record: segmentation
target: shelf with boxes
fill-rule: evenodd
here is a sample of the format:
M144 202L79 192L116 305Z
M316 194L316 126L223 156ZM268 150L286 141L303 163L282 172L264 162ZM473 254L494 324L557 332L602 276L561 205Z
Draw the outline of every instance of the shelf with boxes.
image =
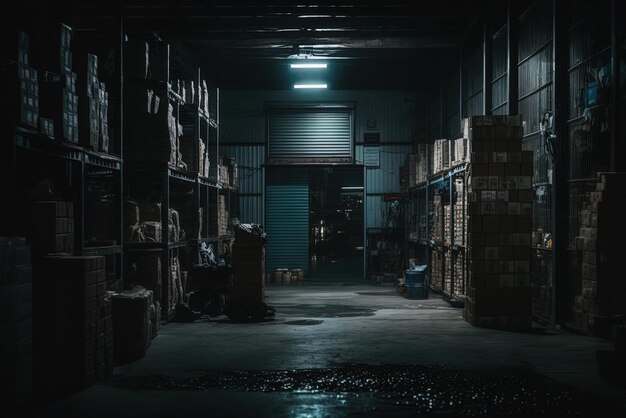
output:
M223 215L231 208L230 199L220 198L235 192L220 180L219 141L219 89L209 87L201 77L201 70L182 63L177 53L166 42L134 40L125 43L124 126L125 233L125 278L154 291L155 304L161 305L161 319L168 320L172 318L177 303L183 300L187 273L199 260L198 246L202 242L212 242L218 249L227 239L228 219Z
M36 30L37 36L29 36L27 31L18 31L17 84L16 97L11 99L19 103L12 131L13 141L8 141L12 149L11 198L14 204L9 221L14 234L25 236L33 247L35 263L40 263L44 255L61 253L75 256L104 255L107 282L113 286L121 279L121 182L122 160L119 155L116 141L111 141L117 126L113 117L109 118L109 107L117 105L116 101L109 99L110 82L120 70L102 71L98 66L98 56L81 47L81 36L77 36L68 25L46 23L46 31ZM92 113L84 112L80 103L91 103ZM10 65L2 71L14 72L14 68ZM17 207L26 208L18 213Z
M124 171L125 184L124 195L124 242L125 260L125 279L133 275L142 279L134 282L154 291L155 302L161 306L163 320L167 320L173 316L175 303L180 300L169 297L174 293L171 289L179 276L179 252L184 251L195 252L197 257L197 251L202 212L195 198L199 195L197 175L172 168L167 162L159 163L147 163L126 163ZM137 265L135 260L141 253L158 255L159 261L153 261L162 267L152 267L148 270L134 271ZM151 274L147 273L156 271L160 274ZM144 264L139 265L144 268Z
M428 224L430 231L430 239L429 243L431 264L437 267L431 270L429 283L433 291L441 293L452 303L457 303L464 298L466 284L464 264L465 256L465 210L466 204L465 181L465 173L466 165L463 163L429 178L428 196L430 196Z

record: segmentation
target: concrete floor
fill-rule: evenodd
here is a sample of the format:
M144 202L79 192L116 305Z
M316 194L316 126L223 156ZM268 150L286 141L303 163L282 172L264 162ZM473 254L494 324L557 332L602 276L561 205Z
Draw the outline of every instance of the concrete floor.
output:
M626 390L611 386L598 376L597 351L612 350L612 344L602 340L539 327L528 333L497 331L474 327L462 320L462 310L451 307L439 297L433 295L427 300L408 300L400 297L391 286L335 285L289 287L269 286L266 300L278 310L274 321L249 324L234 324L224 318L187 324L171 323L163 327L144 359L116 369L115 374L130 376L160 375L186 377L199 376L212 369L259 370L279 370L339 367L348 363L443 364L467 369L494 370L512 369L534 371L587 392L618 398L625 405ZM165 391L131 390L103 385L96 385L42 411L40 416L118 416L306 416L399 415L393 404L384 403L368 394L328 394L239 392L222 390L200 391Z

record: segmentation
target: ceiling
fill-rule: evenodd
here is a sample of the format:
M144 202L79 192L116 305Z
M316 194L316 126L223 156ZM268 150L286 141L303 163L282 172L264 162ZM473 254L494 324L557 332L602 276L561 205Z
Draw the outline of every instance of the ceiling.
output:
M458 56L459 46L469 27L483 11L484 0L454 1L450 0L404 1L299 1L271 0L263 4L251 1L167 1L159 0L126 2L121 6L113 7L102 1L75 1L70 11L76 29L99 28L111 21L118 22L120 14L124 16L124 31L130 37L157 37L171 42L176 49L202 67L208 75L226 88L290 89L296 77L289 69L290 56L297 54L314 59L323 59L330 64L323 74L330 87L336 89L413 88L424 82L423 75L429 69L440 71L448 66L452 67Z

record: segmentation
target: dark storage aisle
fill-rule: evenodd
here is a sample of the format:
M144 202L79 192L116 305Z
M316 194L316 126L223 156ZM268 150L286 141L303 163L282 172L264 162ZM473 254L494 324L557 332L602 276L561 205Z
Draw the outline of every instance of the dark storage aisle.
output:
M626 416L626 87L626 3L618 0L428 0L367 2L353 0L251 1L22 1L5 8L0 27L0 73L3 83L0 158L0 378L3 417L321 417L446 415L453 416Z

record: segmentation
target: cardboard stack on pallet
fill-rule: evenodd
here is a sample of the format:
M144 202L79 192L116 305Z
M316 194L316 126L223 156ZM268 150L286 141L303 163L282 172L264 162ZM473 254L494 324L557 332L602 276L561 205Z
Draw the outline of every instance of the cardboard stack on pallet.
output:
M34 304L36 383L40 384L38 390L54 397L67 394L93 384L98 379L105 379L111 376L113 367L112 358L112 320L106 298L105 257L93 256L48 256L43 259L41 270L36 275L37 281L34 286Z
M26 243L25 238L11 237L0 237L0 336L0 360L2 367L0 374L0 382L3 388L4 406L7 410L14 410L12 406L16 408L27 404L31 401L33 388L33 340L32 329L33 323L32 310L33 306L32 295L32 272L30 248Z
M595 191L591 193L581 213L581 223L580 234L577 238L577 248L583 251L582 276L582 294L576 297L574 311L574 319L577 326L593 335L607 337L611 336L611 326L621 321L626 311L624 300L626 296L626 283L623 279L626 273L623 261L626 256L625 246L626 220L623 215L626 210L626 197L623 192L623 186L626 179L626 173L599 173Z
M71 42L73 35L72 29L64 24L52 26L49 32L45 32L45 36L41 36L33 40L32 45L34 65L43 72L40 96L40 114L45 118L51 119L54 123L55 138L62 139L75 143L79 143L78 118L77 76L72 70L72 61Z
M468 197L468 288L464 314L465 319L474 325L504 329L525 329L531 326L531 298L530 269L533 191L532 193L533 151L522 151L522 135L521 116L479 116L468 119L471 161L469 168Z

